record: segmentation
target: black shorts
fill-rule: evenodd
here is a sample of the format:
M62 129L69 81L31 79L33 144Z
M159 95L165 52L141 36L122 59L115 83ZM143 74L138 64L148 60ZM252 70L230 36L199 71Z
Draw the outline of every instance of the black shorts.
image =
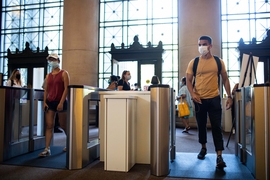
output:
M56 112L57 112L57 107L60 101L55 101L49 102L47 99L46 102L49 108L48 109L53 111ZM63 106L63 110L61 112L67 111L67 100L65 100Z

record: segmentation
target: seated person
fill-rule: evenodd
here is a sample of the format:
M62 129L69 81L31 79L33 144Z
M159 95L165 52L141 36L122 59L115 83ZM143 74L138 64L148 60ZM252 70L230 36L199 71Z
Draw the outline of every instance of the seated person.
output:
M118 82L118 90L131 90L130 85L130 83L128 82L131 78L130 71L125 70L124 72L123 70L122 77Z
M112 90L117 90L118 80L117 76L113 75L111 75L108 82L109 84L109 86L105 89Z
M157 75L155 75L152 77L151 84L148 88L148 91L150 91L152 85L155 85L160 84L160 81Z
M134 86L134 88L135 86L134 91L138 91L139 89L138 83L135 83Z

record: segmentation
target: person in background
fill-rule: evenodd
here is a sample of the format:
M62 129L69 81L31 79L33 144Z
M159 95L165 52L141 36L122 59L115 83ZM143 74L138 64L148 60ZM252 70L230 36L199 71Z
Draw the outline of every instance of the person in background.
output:
M134 91L138 91L139 89L138 83L134 83Z
M151 84L148 88L148 91L150 91L151 87L154 85L160 84L160 81L157 75L154 75L153 77L152 75Z
M6 81L6 86L15 87L13 90L7 91L5 95L8 100L9 98L9 101L6 101L5 106L10 108L5 108L5 116L9 117L11 119L5 123L4 124L4 128L6 132L4 140L5 145L6 144L8 144L13 141L14 137L13 128L15 120L14 121L15 108L15 104L18 103L19 103L21 96L21 91L22 90L18 89L22 87L21 76L20 72L18 69L14 69L11 74L7 82ZM22 129L19 130L22 131Z
M122 74L122 76L120 80L118 82L118 89L119 91L124 90L131 90L130 85L130 83L128 82L131 78L130 71L124 70Z
M179 102L181 97L182 97L183 102L185 99L188 104L190 111L190 112L193 111L192 108L192 104L191 97L186 85L186 77L183 77L180 84L179 97L178 95L177 99ZM181 132L185 133L188 133L189 129L190 131L189 120L189 116L183 116L185 117L180 117L181 121L182 120L185 127L185 129Z
M54 120L57 112L57 114L58 114L60 126L66 134L67 106L67 100L68 86L70 81L68 72L66 70L60 69L59 65L60 61L60 60L57 54L51 54L47 57L48 63L49 65L52 69L51 73L47 74L46 76L44 88L44 103L43 107L45 112L46 123L45 138L45 147L44 151L39 154L39 156L44 157L51 155L50 145L51 143L52 136L52 132L54 128ZM62 150L66 152L66 147Z
M118 76L112 75L111 75L108 81L109 85L106 89L111 90L117 90L118 80L120 80L116 77Z
M6 81L6 86L17 87L22 87L21 74L19 70L18 69L14 69L11 74L7 82Z
M221 102L221 98L219 92L218 78L220 74L228 97L226 104L226 109L231 108L232 102L230 84L226 70L223 60L219 59L220 62L217 62L213 55L211 54L212 44L212 38L208 36L201 36L198 40L198 50L200 54L196 74L194 74L193 67L195 58L189 62L188 67L186 71L186 78L187 86L195 106L196 118L198 130L199 140L200 145L201 143L201 150L196 158L200 159L204 159L207 152L206 144L207 142L207 121L209 116L215 149L217 157L216 162L216 169L222 169L227 166L222 157L222 152L224 149L224 143L221 124L222 113ZM219 71L217 63L221 64L221 70L219 75L218 73ZM194 86L192 82L195 75L196 79Z

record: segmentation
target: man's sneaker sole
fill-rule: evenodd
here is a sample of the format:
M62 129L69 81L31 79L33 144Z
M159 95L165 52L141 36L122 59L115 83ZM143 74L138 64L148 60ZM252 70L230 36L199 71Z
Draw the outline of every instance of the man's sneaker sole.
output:
M224 168L227 167L225 162L221 162L215 166L217 167L215 168L222 169Z
M197 158L202 160L205 159L205 156L202 157L198 155Z

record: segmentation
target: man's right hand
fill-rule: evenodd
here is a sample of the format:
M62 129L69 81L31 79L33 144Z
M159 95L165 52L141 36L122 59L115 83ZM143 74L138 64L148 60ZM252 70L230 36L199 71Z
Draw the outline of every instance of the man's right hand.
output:
M192 100L197 103L202 104L201 100L198 94L194 93L192 93L191 97L192 95Z

